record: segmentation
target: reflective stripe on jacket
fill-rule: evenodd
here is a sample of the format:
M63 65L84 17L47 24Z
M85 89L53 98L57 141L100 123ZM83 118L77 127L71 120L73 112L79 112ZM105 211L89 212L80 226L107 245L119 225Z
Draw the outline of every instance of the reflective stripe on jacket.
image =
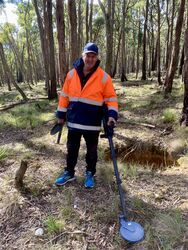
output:
M67 124L68 128L83 130L98 131L101 129L101 121L103 113L102 107L104 103L107 104L108 110L108 116L114 117L114 119L117 119L118 110L118 106L117 97L113 86L111 77L104 71L99 67L98 67L88 80L82 90L81 87L80 79L76 70L72 69L67 75L62 89L59 96L59 102L57 112L57 117L63 119L67 118Z

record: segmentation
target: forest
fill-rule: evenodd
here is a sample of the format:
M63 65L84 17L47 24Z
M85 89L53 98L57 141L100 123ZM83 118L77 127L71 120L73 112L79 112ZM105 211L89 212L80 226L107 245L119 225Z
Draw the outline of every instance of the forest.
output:
M113 250L129 249L136 250L184 250L188 249L188 94L188 2L184 0L63 0L0 0L0 184L0 249L61 249L92 250L96 249ZM119 224L118 217L120 210L118 193L108 141L100 138L98 148L98 158L95 189L87 190L83 188L86 147L82 140L77 168L77 179L75 183L58 188L54 184L55 179L62 171L66 163L66 146L68 129L64 125L59 144L56 135L50 135L50 131L57 120L55 116L61 91L66 77L76 59L81 58L84 46L89 42L94 42L99 48L100 66L111 76L118 99L119 115L113 138L119 171L121 176L128 218L139 223L143 226L145 234L144 240L136 244L131 244L122 239L119 233ZM21 177L17 176L22 168Z

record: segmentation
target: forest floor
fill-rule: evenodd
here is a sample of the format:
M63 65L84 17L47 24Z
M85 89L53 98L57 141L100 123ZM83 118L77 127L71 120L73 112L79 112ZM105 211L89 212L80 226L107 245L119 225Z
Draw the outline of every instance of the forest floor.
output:
M100 138L99 147L99 159L97 167L96 182L95 188L91 190L85 189L83 185L85 166L85 145L82 140L76 171L77 180L61 188L54 187L54 180L62 172L65 165L67 129L64 127L60 145L56 144L56 136L51 136L49 132L55 122L54 115L57 105L57 101L41 100L45 93L41 82L30 91L27 86L21 85L27 94L29 98L39 98L36 102L19 105L5 111L0 111L0 199L0 249L17 249L22 250L26 249L75 250L119 250L123 249L146 250L168 250L173 249L180 250L188 250L188 128L179 126L178 120L180 116L183 100L183 86L178 78L174 84L172 95L165 99L162 90L155 81L140 81L132 80L122 84L118 80L114 81L120 104L120 115L118 125L115 131L114 142L118 158L118 165L122 180L122 186L125 191L127 213L128 219L139 223L145 228L145 237L142 242L132 245L122 239L119 233L118 217L119 213L119 198L109 151L108 141ZM14 183L15 173L23 159L29 163L24 180L24 188L21 192L15 188ZM9 92L2 88L0 95L0 109L13 102L20 101L20 97L15 91ZM41 227L44 231L43 236L35 236L35 230Z

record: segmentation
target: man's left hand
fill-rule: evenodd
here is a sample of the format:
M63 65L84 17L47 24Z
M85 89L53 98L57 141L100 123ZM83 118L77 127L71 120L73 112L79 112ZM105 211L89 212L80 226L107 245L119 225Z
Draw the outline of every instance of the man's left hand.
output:
M113 117L109 117L108 120L107 125L111 127L115 127L116 125L116 121Z

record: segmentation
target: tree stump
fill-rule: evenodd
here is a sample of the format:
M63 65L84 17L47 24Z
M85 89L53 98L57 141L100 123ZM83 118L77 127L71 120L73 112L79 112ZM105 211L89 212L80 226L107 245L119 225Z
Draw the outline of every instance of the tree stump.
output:
M21 163L19 168L16 172L15 177L15 187L19 189L23 188L23 179L26 171L28 167L28 162L25 160L21 160Z

